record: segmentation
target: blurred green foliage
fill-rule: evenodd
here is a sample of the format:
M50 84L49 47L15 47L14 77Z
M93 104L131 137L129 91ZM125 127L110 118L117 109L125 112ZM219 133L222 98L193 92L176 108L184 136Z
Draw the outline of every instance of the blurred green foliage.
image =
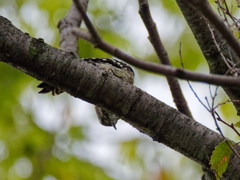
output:
M76 142L89 142L90 139L86 132L86 127L79 125L73 125L63 132L46 130L36 124L35 117L33 109L26 110L21 103L21 95L29 88L36 87L37 83L34 79L15 69L6 64L0 63L0 152L0 180L8 179L11 180L30 179L59 180L73 180L78 179L91 180L95 179L100 180L105 180L112 179L113 173L107 168L75 155L69 151L70 147ZM58 21L66 15L71 4L70 0L25 0L0 0L0 14L6 17L24 32L28 32L32 36L37 38L41 37L48 43L53 46L59 48L59 36L57 27ZM141 27L135 22L131 18L136 16L135 20L141 23L136 2L124 1L125 5L119 6L106 0L94 0L90 1L88 14L103 39L108 42L130 54L137 57L150 46L150 42L144 40L139 49L133 45L137 45L138 39L130 39ZM147 166L145 155L161 156L161 153L155 152L158 147L153 146L151 151L143 155L139 151L139 144L148 140L136 137L129 140L124 140L115 143L119 146L119 160L121 167L126 169L136 175L140 180L149 179L168 180L180 179L179 176L182 172L171 167L165 167L163 163L155 167L161 166L161 169L156 169ZM179 50L180 41L182 44L181 53L185 69L195 70L200 64L208 67L195 40L190 30L182 18L181 30L175 29L171 32L179 34L175 40L166 38L163 42L167 50L171 61L174 66L181 67L179 55ZM111 55L93 47L93 45L83 40L79 40L79 54L81 58L94 57L111 57ZM165 1L149 0L151 7L161 4L167 13L172 14L170 18L175 18L175 23L181 15L181 13L174 0ZM39 22L27 22L24 13L27 13L26 8L29 3L32 8L32 13L37 12L42 12L34 15L37 17ZM158 59L152 48L148 48L150 49L140 58L159 63ZM70 139L65 149L57 144L56 137L62 134ZM199 172L199 166L192 162L185 159L188 163L184 163L184 166L191 168L195 167ZM232 111L227 108L226 115L229 119ZM133 13L131 17L125 17L129 12ZM29 107L33 97L29 96ZM146 75L143 71L139 71L142 76ZM66 103L66 107L69 108L67 102L63 101L60 103ZM58 113L64 115L64 111ZM112 161L106 158L106 162ZM71 119L71 115L65 113L69 115L68 118ZM34 88L35 94L38 91ZM147 36L142 39L147 40Z
M54 133L50 133L38 127L33 121L32 112L24 112L20 103L19 102L19 97L21 93L25 88L33 79L25 74L5 64L1 63L0 66L0 90L1 94L0 99L0 114L1 119L0 124L0 180L9 179L15 180L26 179L33 179L31 180L42 179L49 174L60 180L71 179L87 179L91 180L96 178L101 179L111 179L104 173L103 169L92 164L78 159L70 154L70 160L63 162L52 154L53 146L56 146L54 139L55 135ZM69 131L71 138L80 139L84 137L81 131L81 127L72 127ZM31 173L27 174L25 169L30 167L32 167ZM18 164L19 160L23 160L23 164ZM28 160L32 163L28 164L26 160ZM61 151L60 147L57 151Z

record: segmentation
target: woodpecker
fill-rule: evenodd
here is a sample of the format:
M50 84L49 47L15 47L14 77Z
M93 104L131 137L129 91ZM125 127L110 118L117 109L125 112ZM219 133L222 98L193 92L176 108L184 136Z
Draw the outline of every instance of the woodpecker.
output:
M85 58L81 59L83 60L90 63L103 70L110 74L114 75L122 80L132 84L134 83L134 72L130 66L120 61L114 59L106 58ZM95 110L99 121L102 125L107 126L113 126L116 130L116 124L119 118L118 116L108 111L107 109L99 107L100 106L95 106ZM57 95L63 93L64 91L58 88L53 87L44 82L43 82L36 87L41 88L43 89L39 92L40 94L52 92L52 95Z

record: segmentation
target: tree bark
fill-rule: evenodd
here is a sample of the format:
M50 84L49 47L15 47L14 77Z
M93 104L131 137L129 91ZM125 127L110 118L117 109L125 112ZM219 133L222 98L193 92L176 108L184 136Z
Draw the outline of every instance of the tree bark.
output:
M215 74L220 74L224 75L229 70L218 50L211 34L211 32L207 23L203 16L184 0L176 0L177 3L194 35L197 42L203 54L206 59L210 69L210 73ZM236 65L235 69L240 67L240 61L238 57L227 43L225 39L221 36L217 30L213 30L217 44L220 46L221 51L226 58L232 60ZM240 100L240 87L238 86L232 87L224 86L222 87L231 100ZM237 115L240 115L240 102L232 102L237 111Z
M44 43L42 39L31 38L28 34L23 33L12 25L9 21L4 18L0 17L0 61L7 63L29 75L39 80L46 82L54 87L58 87L75 97L108 109L118 115L124 120L143 133L149 136L155 141L162 143L179 152L198 163L207 170L211 171L209 163L210 157L214 149L223 139L219 134L211 130L192 119L184 115L175 109L158 100L140 89L109 74L101 70L92 64L81 60L73 53L66 52L50 46ZM224 175L225 179L240 179L240 172L239 174L240 165L239 160L233 152L229 161L229 165ZM234 146L239 152L240 146Z
M61 19L58 24L59 31L60 37L60 46L62 50L70 52L74 52L77 56L78 54L78 49L79 51L78 42L78 37L71 33L71 29L75 27L77 27L77 28L81 25L82 19L82 17L80 13L76 8L76 6L74 2L72 2L71 6L65 18ZM85 13L87 8L88 2L88 0L81 0L81 2L84 8Z

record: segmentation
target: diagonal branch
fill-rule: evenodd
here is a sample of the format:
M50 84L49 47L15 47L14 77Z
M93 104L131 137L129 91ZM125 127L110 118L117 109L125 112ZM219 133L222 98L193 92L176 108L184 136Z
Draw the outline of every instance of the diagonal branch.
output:
M148 31L149 35L149 39L153 46L158 57L158 58L162 64L171 65L167 52L164 47L162 43L156 27L156 25L152 18L147 0L139 0L139 13ZM178 110L184 114L192 118L192 116L191 111L190 111L181 89L180 85L177 79L177 78L166 76L172 95L175 103Z
M230 59L236 64L237 64L236 68L239 68L239 64L240 60L239 59L233 50L222 37L217 31L209 29L208 22L203 18L202 14L197 11L188 3L184 0L176 0L177 3L194 35L197 42L200 48L208 63L211 74L220 74L224 75L229 70L222 58L221 54L222 52L226 59ZM231 86L233 87L226 86L222 86L224 90L227 94L233 103L237 111L237 114L240 115L240 103L236 101L240 99L240 86ZM219 46L221 51L220 53L216 46L216 42ZM212 37L212 32L214 33L214 37Z
M215 28L227 42L238 56L239 59L240 57L240 53L239 48L240 50L240 44L239 42L231 31L218 16L212 9L208 1L206 0L183 0L186 2L190 4L206 18L210 23L210 24L214 26Z
M75 27L79 27L82 21L82 17L78 10L76 8L75 3L72 3L70 8L65 18L61 19L58 24L59 33L60 35L60 46L62 50L70 52L75 52L73 53L78 54L78 37L77 37L71 33L69 33L71 29ZM83 0L84 7L84 11L86 11L88 0Z
M77 6L78 10L82 13L83 19L86 25L89 30L90 34L86 33L84 33L85 38L87 38L84 40L89 40L89 42L93 42L94 46L114 56L124 60L126 62L141 69L152 72L160 74L167 76L171 76L179 78L193 81L204 82L211 84L223 86L235 86L240 84L240 79L235 77L230 76L208 75L203 74L199 73L195 73L191 71L185 70L180 69L165 65L159 65L155 63L147 62L131 56L127 54L101 39L96 30L87 16L82 9L80 4ZM78 30L74 29L74 31L77 35L82 30ZM73 0L76 1L78 0Z
M84 10L84 8L83 8L81 3L79 3L79 0L73 0L73 1L75 4L78 10L81 14L83 18L84 22L87 27L93 38L95 47L97 47L100 42L101 44L101 38L97 32L93 25L89 19L86 15L86 12Z
M35 78L43 81L54 87L58 87L72 95L86 101L106 108L118 115L127 122L143 133L149 136L155 141L162 143L179 152L198 163L205 168L210 171L209 158L213 151L215 146L219 144L223 139L220 135L197 122L173 108L160 101L138 88L126 82L122 81L118 78L101 70L94 65L81 60L73 53L66 52L50 46L44 43L42 39L35 39L17 29L7 19L0 17L0 60L28 74ZM233 153L230 158L228 167L224 176L225 178L240 179L240 174L231 172L237 172L240 168L239 160ZM240 147L236 144L236 148L239 152Z
M130 64L147 71L167 76L171 76L176 77L178 78L192 81L203 82L215 85L226 86L236 86L240 85L240 79L235 77L230 76L218 75L208 75L200 73L193 72L188 70L185 70L166 65L160 65L155 63L147 62L131 56L127 54L106 42L102 40L102 42L100 49L112 55L121 59L123 59ZM83 37L84 37L84 39L90 42L93 42L91 35L87 32L83 32L81 29L76 29L77 28L73 29L73 31L76 35Z

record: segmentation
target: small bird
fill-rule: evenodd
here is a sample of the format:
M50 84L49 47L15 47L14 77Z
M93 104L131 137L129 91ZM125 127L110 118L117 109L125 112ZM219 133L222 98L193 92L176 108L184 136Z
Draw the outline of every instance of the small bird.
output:
M134 83L134 72L130 66L120 61L114 59L106 58L83 58L82 60L86 61L94 65L110 74L114 75L122 80L132 84ZM113 126L115 130L116 128L116 124L119 118L118 116L108 111L107 109L99 107L100 106L95 106L95 110L99 121L102 125L107 126ZM41 88L43 89L39 92L40 94L52 92L52 95L57 95L63 93L64 91L58 88L55 88L51 86L44 82L43 82L36 87Z

